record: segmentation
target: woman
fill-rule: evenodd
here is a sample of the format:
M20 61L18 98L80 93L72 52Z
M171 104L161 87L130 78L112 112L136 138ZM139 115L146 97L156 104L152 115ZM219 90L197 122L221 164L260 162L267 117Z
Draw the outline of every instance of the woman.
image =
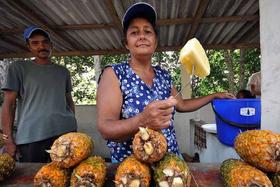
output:
M153 7L146 3L141 2L133 5L126 11L123 20L123 27L125 38L125 47L129 50L131 57L129 61L107 67L104 71L100 80L97 95L97 125L101 134L108 142L107 144L111 151L112 162L120 162L132 153L131 143L134 135L140 127L147 127L156 130L161 130L168 142L168 151L180 155L173 124L175 109L180 112L188 112L196 110L205 105L215 98L230 98L235 97L228 93L217 93L207 96L195 99L182 99L181 94L174 98L178 92L172 84L170 75L159 67L152 67L151 62L152 56L157 46L156 17L156 13Z

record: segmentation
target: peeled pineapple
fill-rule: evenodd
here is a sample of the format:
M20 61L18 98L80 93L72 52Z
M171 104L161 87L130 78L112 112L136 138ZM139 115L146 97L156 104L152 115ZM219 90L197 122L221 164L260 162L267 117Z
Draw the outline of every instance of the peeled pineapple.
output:
M83 133L73 132L62 135L62 136L55 140L51 148L52 149L48 151L50 154L51 160L60 167L64 168L68 168L76 165L82 161L83 160L87 158L92 154L93 148L94 145L92 140L91 137Z
M37 173L34 178L34 186L37 187L65 187L69 186L69 177L70 173L69 170L60 168L55 164L54 163L51 163L44 165Z
M163 159L157 165L154 170L154 178L157 185L157 186L162 187L188 187L190 186L191 178L191 173L189 168L187 165L187 163L176 155L175 154L167 153Z
M4 154L0 154L0 181L2 181L6 179L8 177L14 172L15 168L15 161L9 154L5 153Z
M106 167L105 162L101 157L95 156L93 156L83 161L76 167L72 173L71 180L71 187L78 187L82 186L87 187L102 187L104 183L106 175Z
M180 61L189 75L193 74L198 76L199 77L204 77L210 74L210 67L208 59L206 55L205 51L198 40L196 38L192 38L194 39L189 40L181 50L180 52L179 61Z
M151 129L140 127L138 133L135 134L133 141L133 152L136 158L141 161L148 163L152 163L158 161L163 157L167 150L167 142L163 134L160 133Z
M250 164L264 171L269 172L280 172L280 135L268 130L249 130L251 131L246 131L240 134L236 137L234 146L237 152L241 158Z
M222 164L220 168L220 171L222 179L226 187L256 187L272 187L272 183L266 175L266 174L254 167L240 160L234 159L226 159Z
M128 156L118 167L115 177L115 186L118 187L149 187L151 179L151 175L149 167L145 164L139 161L133 156Z

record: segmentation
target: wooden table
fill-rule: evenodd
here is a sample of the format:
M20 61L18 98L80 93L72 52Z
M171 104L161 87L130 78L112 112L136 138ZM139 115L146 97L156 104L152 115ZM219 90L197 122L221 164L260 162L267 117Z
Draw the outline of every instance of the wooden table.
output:
M221 187L223 186L221 181L219 177L219 164L192 163L188 163L193 175L192 182L191 186L194 187ZM24 187L28 187L32 186L33 182L33 178L37 171L41 168L43 164L41 163L17 163L15 173L9 178L5 181L1 183L0 182L0 186L14 187L17 186ZM104 186L109 187L114 186L113 179L114 181L114 176L116 169L118 165L116 164L107 163L107 178L106 182ZM194 181L196 181L198 185L196 185ZM154 186L153 184L150 186Z

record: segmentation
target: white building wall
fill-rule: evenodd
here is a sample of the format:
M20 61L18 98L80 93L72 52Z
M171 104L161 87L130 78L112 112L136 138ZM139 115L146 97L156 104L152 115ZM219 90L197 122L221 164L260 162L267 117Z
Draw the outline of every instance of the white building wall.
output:
M260 0L260 35L261 57L262 89L261 87L262 95L262 119L261 123L263 129L269 129L276 132L280 133L280 96L280 33L280 21L279 23L280 13L279 9L280 7L280 0Z

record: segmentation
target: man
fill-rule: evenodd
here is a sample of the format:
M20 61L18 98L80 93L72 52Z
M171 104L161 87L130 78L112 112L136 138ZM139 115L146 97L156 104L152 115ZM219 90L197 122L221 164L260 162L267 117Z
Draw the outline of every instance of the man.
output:
M261 96L261 72L257 72L253 74L252 74L249 79L248 82L248 88L254 96L259 97Z
M36 26L31 26L24 31L24 39L28 48L35 57L32 61L17 62L13 63L9 66L6 79L2 88L4 92L4 102L2 108L2 125L5 142L5 151L12 156L18 154L20 162L48 162L50 158L48 153L44 151L49 149L55 139L59 136L65 133L78 130L74 113L75 112L74 105L71 94L72 88L71 80L69 71L64 67L52 63L50 58L53 47L49 33L45 30ZM16 139L13 138L13 127L15 121L17 125Z

